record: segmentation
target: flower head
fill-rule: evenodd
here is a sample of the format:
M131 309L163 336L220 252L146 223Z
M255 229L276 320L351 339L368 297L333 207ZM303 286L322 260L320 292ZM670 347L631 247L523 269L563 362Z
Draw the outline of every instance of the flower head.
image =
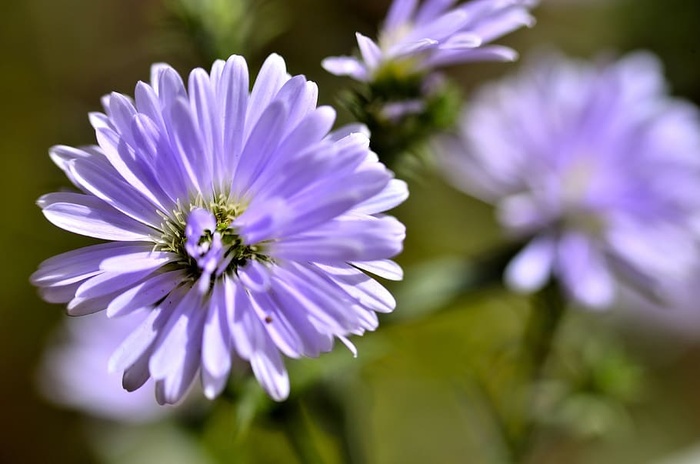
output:
M523 26L531 26L534 21L527 9L537 4L537 0L473 0L456 6L457 0L394 0L376 42L358 33L357 38L361 59L350 57L331 57L324 60L323 65L326 70L337 75L346 75L360 81L374 81L382 78L384 74L409 76L415 74L422 74L434 68L467 62L488 60L511 61L518 57L511 48L486 44Z
M448 175L456 185L497 206L500 223L511 233L522 238L533 238L506 268L506 281L515 289L534 291L554 275L575 300L590 307L607 307L613 300L617 281L653 292L662 292L670 283L684 280L697 258L697 214L700 210L700 125L695 107L667 96L658 60L640 52L605 66L596 66L553 57L538 60L519 75L482 89L464 112L460 136L444 140L442 158Z
M291 357L314 356L331 349L334 340L377 327L376 311L391 311L396 304L390 294L362 270L390 279L401 279L401 269L389 259L401 251L405 228L394 218L379 214L403 201L407 195L406 183L396 180L369 149L368 136L355 126L330 133L336 113L329 107L316 107L317 87L302 76L289 76L282 58L274 54L266 60L250 92L246 60L237 56L214 64L210 74L199 68L190 73L187 89L176 72L167 65L154 65L150 84L139 82L133 99L114 93L104 99L105 112L90 115L99 146L76 148L54 146L50 156L82 193L50 193L38 201L49 222L72 232L110 241L59 255L44 262L31 278L48 301L68 304L68 314L81 315L105 310L111 318L147 308L148 316L118 348L108 363L112 371L123 372L123 387L133 391L153 377L159 403L177 403L199 373L205 394L212 399L224 388L233 362L248 361L259 382L278 401L288 396L289 382L281 354Z

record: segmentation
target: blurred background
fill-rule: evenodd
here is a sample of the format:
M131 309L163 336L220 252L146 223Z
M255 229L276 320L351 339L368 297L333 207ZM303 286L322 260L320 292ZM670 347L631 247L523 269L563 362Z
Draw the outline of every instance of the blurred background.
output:
M245 404L223 399L209 405L196 404L174 418L128 426L88 416L46 400L37 387L48 393L59 386L39 379L46 345L66 317L62 306L43 303L27 279L43 259L90 242L49 225L34 202L41 194L67 187L68 182L46 154L52 144L83 145L95 142L86 114L99 109L100 96L114 90L131 95L136 81L148 79L150 63L167 61L183 73L195 66L210 67L212 59L236 52L245 53L253 74L270 51L282 54L292 74L303 74L320 85L320 102L333 105L339 91L351 81L329 75L319 66L323 57L350 53L355 46L355 30L374 37L389 0L208 0L6 0L0 3L0 84L4 90L0 115L0 187L4 201L0 239L7 263L0 267L0 350L0 463L138 463L299 462L294 447L312 446L316 462L339 462L343 455L359 463L494 463L493 426L479 397L509 385L508 349L517 339L528 310L528 300L489 286L470 296L459 296L451 277L465 272L463 260L503 241L489 207L452 189L429 170L409 179L412 197L395 212L409 229L400 263L406 268L408 284L393 286L399 302L396 313L384 318L385 326L356 341L361 356L356 360L341 346L323 359L288 362L299 393L288 406L266 408L264 413L247 421ZM578 311L568 315L555 369L577 388L565 403L541 407L542 432L533 463L700 464L700 310L678 314L626 317L621 312L593 313ZM542 0L534 29L521 30L500 41L526 55L544 46L582 57L640 49L655 51L664 63L673 94L700 103L700 4L697 0ZM478 63L449 70L467 94L482 82L516 70L519 64ZM303 387L305 376L322 378L323 388ZM554 404L563 385L551 384L549 397ZM209 25L223 31L219 37L205 34ZM294 433L305 431L300 444Z

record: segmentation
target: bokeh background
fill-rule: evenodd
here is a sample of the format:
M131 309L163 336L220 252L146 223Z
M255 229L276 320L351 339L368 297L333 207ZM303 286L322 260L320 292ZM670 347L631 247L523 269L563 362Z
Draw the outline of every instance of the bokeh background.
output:
M95 141L86 113L99 109L99 97L113 90L131 95L137 80L147 80L151 62L166 61L185 73L194 66L209 67L212 56L227 52L207 42L193 25L182 18L182 4L206 6L227 1L123 0L5 0L0 3L0 166L2 207L0 241L4 263L0 268L0 463L136 463L299 462L293 451L293 430L306 430L305 440L314 445L317 462L337 462L343 452L359 463L490 463L495 461L490 426L479 397L478 378L486 377L497 391L499 376L507 380L509 369L500 363L510 343L517 341L528 307L526 298L509 295L497 288L486 288L469 297L457 296L452 276L465 272L463 260L503 241L488 207L452 189L428 168L410 177L411 199L396 212L409 229L401 262L408 271L410 285L395 286L399 307L380 330L357 341L361 357L355 361L341 345L325 359L289 363L297 382L310 370L323 370L324 391L308 390L296 404L256 418L243 437L235 432L244 410L225 399L170 421L124 428L53 404L38 392L39 367L47 341L65 316L62 307L43 303L27 279L42 259L90 242L49 225L34 202L40 195L69 185L46 151L53 144L82 145ZM582 393L578 401L548 418L552 426L565 422L569 434L545 433L534 461L543 463L700 464L700 307L679 315L682 333L660 315L625 317L615 311L603 314L573 313L561 337L570 337L561 350L574 352L561 370L607 392L610 402ZM665 64L672 94L700 102L700 1L691 0L542 0L534 29L517 31L500 42L517 48L525 58L534 50L553 47L582 58L643 48L657 53ZM319 84L321 103L331 104L348 81L325 73L319 63L326 56L350 53L357 30L373 37L388 5L388 0L281 0L265 3L252 30L254 41L241 23L227 40L232 50L245 52L253 71L270 51L283 54L293 75L302 73ZM476 64L449 70L468 93L479 84L517 69L518 64ZM336 437L343 431L346 450L339 452Z

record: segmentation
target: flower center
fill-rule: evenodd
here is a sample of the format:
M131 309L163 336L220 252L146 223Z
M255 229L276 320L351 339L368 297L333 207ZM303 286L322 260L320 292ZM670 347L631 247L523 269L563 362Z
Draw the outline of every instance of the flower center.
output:
M192 278L199 281L204 291L208 288L210 282L226 273L235 273L238 267L243 266L251 259L270 261L263 253L263 244L245 244L232 225L233 220L243 212L243 207L229 202L227 197L221 195L214 200L208 203L199 198L185 208L179 207L171 217L164 217L162 228L164 232L156 246L158 250L176 252L180 257L179 265L189 270Z
M380 35L378 40L380 48L384 53L390 53L393 47L397 45L414 30L414 23L408 21L391 29L384 29Z
M587 158L582 158L575 161L563 174L561 185L561 198L563 213L562 223L568 228L575 229L596 237L605 231L605 223L600 210L592 204L590 199L592 184L599 177L598 168L593 161Z

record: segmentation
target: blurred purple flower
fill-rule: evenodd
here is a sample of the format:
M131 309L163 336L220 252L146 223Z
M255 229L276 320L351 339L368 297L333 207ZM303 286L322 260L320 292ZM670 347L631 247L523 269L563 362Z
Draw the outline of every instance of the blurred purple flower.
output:
M316 356L331 349L336 336L351 346L345 337L377 327L376 311L390 312L396 303L388 291L363 271L391 279L402 279L401 269L390 258L401 251L405 228L395 219L380 213L401 203L408 195L405 183L395 180L370 150L367 136L357 126L330 133L336 114L330 107L316 107L317 87L302 76L290 77L281 56L272 55L265 61L251 92L246 61L238 55L215 63L209 76L202 68L191 71L187 90L177 73L167 65L154 65L150 85L141 82L136 85L135 101L114 92L104 100L106 114L91 114L99 145L77 149L58 145L51 150L52 158L82 193L51 193L38 200L48 220L67 231L112 241L65 253L44 262L31 278L47 301L67 304L70 315L82 315L104 310L112 318L148 308L148 316L118 348L108 363L111 371L123 371L123 386L131 392L153 377L159 403L177 403L199 373L206 397L213 398L223 390L233 363L246 360L262 386L276 401L288 397L289 381L282 357Z
M527 9L536 5L537 0L474 0L456 6L457 0L426 0L419 6L419 0L394 0L376 42L361 34L356 34L361 57L327 57L322 64L325 69L334 75L346 75L360 81L372 81L387 67L399 68L405 74L423 73L439 67L474 61L514 61L518 54L510 48L494 45L484 45L523 26L531 26L535 22Z
M445 172L455 185L497 206L500 223L513 235L532 239L506 268L506 282L514 289L531 292L542 287L553 274L576 301L593 308L609 306L615 297L616 281L659 295L687 277L697 259L697 220L700 204L700 126L696 109L687 103L668 97L659 62L650 54L638 53L606 66L594 66L553 56L534 61L522 74L484 88L470 103L463 114L460 137L444 138L441 148Z
M158 406L151 390L145 389L131 393L123 390L119 373L109 373L107 367L109 358L124 339L138 326L145 316L145 311L140 311L115 320L109 320L103 312L81 318L72 318L65 320L55 340L49 345L43 359L40 381L42 392L52 401L105 419L136 423L152 421L162 418L169 411Z

